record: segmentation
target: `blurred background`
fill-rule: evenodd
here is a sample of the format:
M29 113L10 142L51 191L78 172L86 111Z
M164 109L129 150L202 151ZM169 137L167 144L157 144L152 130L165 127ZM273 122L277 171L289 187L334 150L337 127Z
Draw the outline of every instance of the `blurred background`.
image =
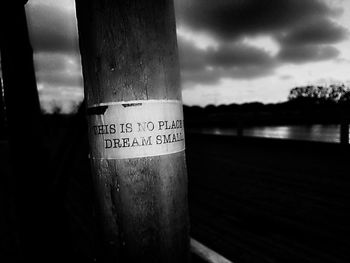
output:
M349 75L350 53L349 47L350 3L340 0L280 1L217 1L211 2L176 0L175 4L176 10L178 43L181 68L183 101L185 106L185 113L189 128L196 127L192 131L219 134L235 134L236 129L228 129L234 126L246 126L246 135L253 136L317 140L332 142L340 142L340 109L348 105L350 80ZM30 0L26 6L26 10L31 40L34 50L34 59L41 106L45 113L60 113L67 114L76 112L83 99L82 77L75 12L75 4L73 0L52 1L48 0ZM192 120L198 122L193 125Z

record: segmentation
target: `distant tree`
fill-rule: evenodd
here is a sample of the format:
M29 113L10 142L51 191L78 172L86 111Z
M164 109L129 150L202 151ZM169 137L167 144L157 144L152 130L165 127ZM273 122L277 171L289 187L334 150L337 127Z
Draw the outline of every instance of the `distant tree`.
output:
M327 87L319 86L312 86L312 85L301 87L297 87L292 89L289 94L288 99L290 101L302 103L323 104L327 104L346 103L346 102L350 103L350 88L345 86L344 83L340 85L331 85Z
M339 100L339 103L344 104L350 104L350 90L347 90L341 97Z
M335 102L339 102L346 93L349 92L349 88L346 88L344 84L338 86L336 85L331 85L330 88L329 99Z

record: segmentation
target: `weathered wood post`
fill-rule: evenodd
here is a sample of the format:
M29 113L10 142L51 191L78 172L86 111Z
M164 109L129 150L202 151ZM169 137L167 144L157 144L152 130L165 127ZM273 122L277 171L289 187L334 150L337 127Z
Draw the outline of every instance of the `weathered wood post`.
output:
M173 0L76 0L80 48L82 59L85 96L87 107L91 163L108 252L123 262L187 262L189 243L188 235L187 178L185 160L183 118Z
M42 172L44 164L41 142L41 112L33 63L33 51L30 43L24 5L28 1L24 0L0 1L0 42L1 60L6 108L6 115L8 122L8 134L11 158L12 174L15 185L13 193L15 200L19 229L12 230L19 233L19 248L21 261L32 261L39 262L48 252L46 245L50 246L49 234L45 225L47 221L46 201L47 197L44 193L47 188L46 182L48 176Z

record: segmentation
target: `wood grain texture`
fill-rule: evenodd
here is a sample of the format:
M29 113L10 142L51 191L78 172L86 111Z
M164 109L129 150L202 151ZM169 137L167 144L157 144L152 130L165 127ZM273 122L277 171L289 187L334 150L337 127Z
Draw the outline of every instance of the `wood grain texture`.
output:
M180 84L174 12L172 1L161 0L145 1L113 1L109 0L97 1L77 1L77 12L79 27L80 45L81 51L87 53L89 57L82 56L86 92L87 106L105 102L152 99L181 99Z
M88 108L95 104L120 101L158 99L181 100L181 94L173 2L169 0L158 0L146 1L76 0L80 47L82 58L85 96ZM110 258L123 260L127 262L186 262L188 258L189 241L188 236L187 179L184 151L174 154L154 157L114 160L91 159L93 173L99 205L99 209L106 240L106 250ZM91 135L90 141L94 139Z

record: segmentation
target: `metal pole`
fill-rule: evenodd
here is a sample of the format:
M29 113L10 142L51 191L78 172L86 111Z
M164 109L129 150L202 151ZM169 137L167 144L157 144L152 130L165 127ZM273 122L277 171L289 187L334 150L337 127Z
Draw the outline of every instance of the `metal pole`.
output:
M106 252L109 258L119 259L123 262L187 262L189 249L187 199L187 179L184 146L184 133L174 9L172 0L76 0L80 47L82 59L84 82L84 89L87 107L91 163L104 232Z

